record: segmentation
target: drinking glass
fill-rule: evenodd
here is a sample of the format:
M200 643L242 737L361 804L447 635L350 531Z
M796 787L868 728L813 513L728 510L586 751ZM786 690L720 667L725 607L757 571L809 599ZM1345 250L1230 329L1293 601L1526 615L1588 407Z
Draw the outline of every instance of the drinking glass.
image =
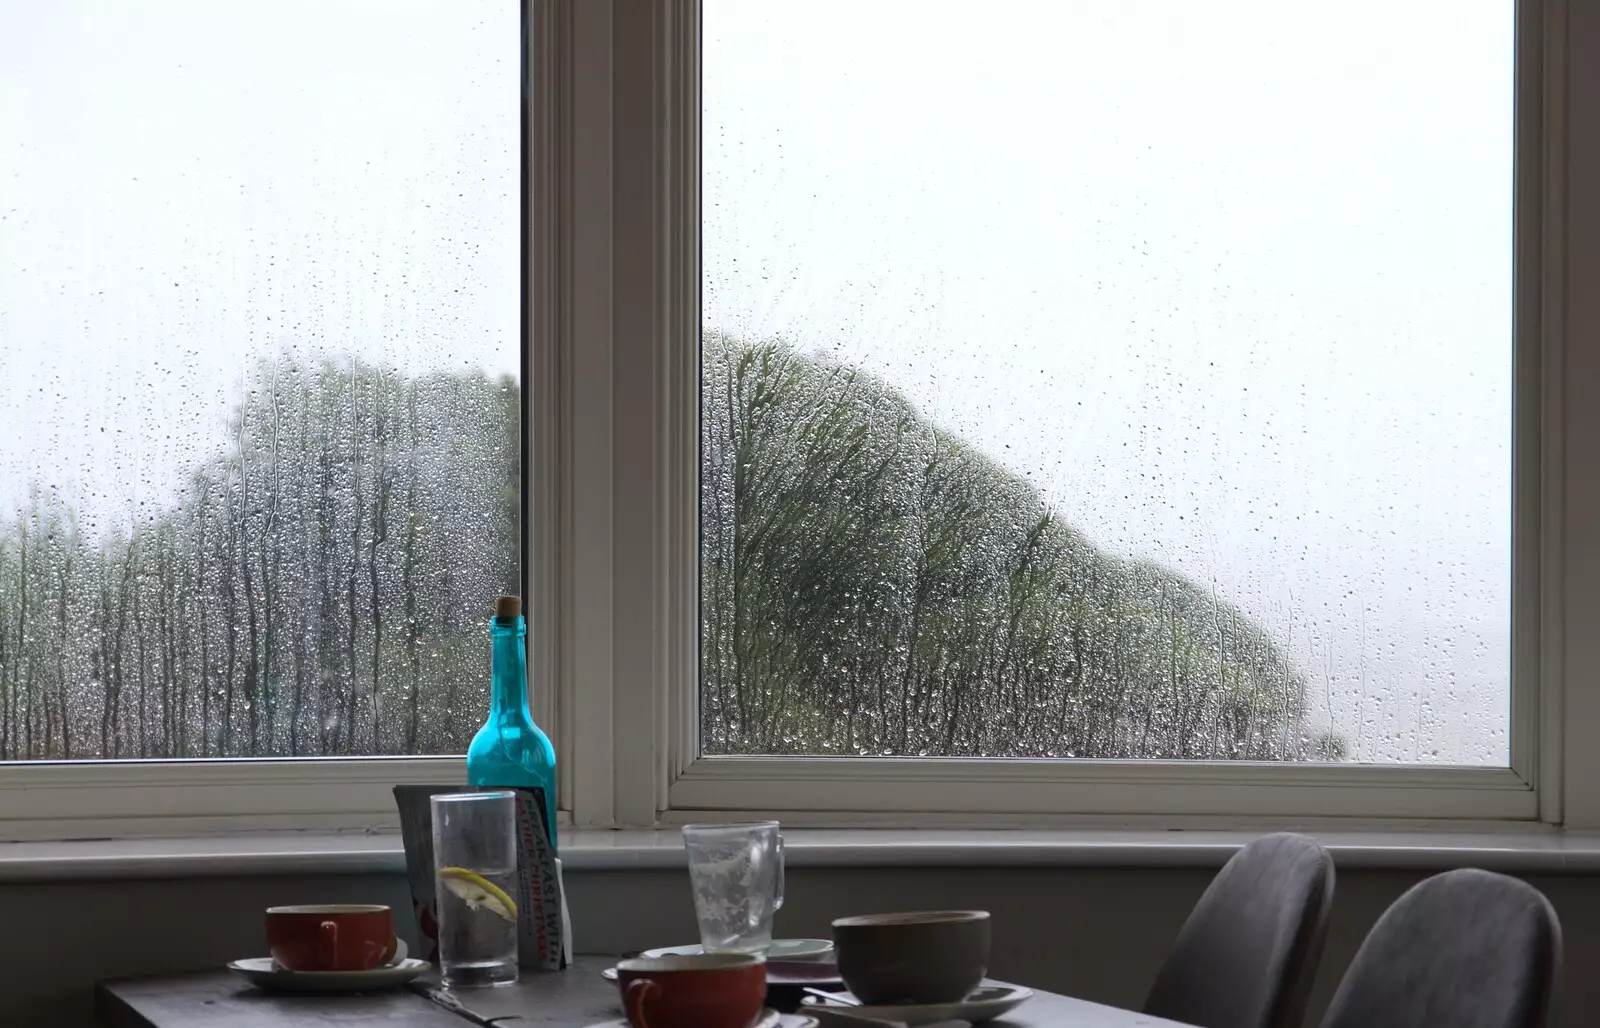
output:
M516 803L513 791L434 795L431 801L440 969L443 983L451 989L514 984L518 975Z
M683 831L702 946L706 952L766 953L771 945L774 913L783 905L784 889L783 844L777 821L734 824L699 824L684 826Z

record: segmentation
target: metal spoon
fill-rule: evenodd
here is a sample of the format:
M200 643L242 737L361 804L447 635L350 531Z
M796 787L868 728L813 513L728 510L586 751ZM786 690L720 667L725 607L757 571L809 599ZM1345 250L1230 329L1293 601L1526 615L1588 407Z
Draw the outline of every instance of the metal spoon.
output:
M805 985L801 990L806 993L840 1005L851 1006L862 1006L862 1001L848 993L836 993Z

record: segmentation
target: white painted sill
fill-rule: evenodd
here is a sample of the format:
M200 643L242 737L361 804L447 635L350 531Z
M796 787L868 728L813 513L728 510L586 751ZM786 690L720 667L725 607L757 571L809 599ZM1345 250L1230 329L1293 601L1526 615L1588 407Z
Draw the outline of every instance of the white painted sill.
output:
M1208 831L1057 830L1047 831L890 829L786 830L787 863L792 867L1217 867L1258 832ZM54 881L200 877L403 873L405 860L397 834L279 834L188 839L145 839L0 843L0 881ZM1600 872L1600 834L1577 834L1547 829L1512 832L1313 832L1331 850L1339 866L1433 871L1465 866L1520 873ZM672 831L566 831L561 852L568 872L674 869L685 864L679 832Z

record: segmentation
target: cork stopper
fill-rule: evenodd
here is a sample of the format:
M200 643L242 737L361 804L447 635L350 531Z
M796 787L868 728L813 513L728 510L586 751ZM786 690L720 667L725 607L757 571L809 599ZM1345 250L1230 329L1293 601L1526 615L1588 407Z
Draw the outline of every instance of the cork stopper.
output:
M520 596L510 595L503 595L498 597L496 601L494 615L496 619L510 621L522 615L522 602Z

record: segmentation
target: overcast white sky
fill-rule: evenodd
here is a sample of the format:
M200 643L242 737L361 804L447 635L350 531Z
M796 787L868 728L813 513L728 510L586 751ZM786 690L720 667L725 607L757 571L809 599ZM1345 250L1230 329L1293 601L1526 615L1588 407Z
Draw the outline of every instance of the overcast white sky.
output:
M0 0L0 494L10 499L29 481L58 486L96 519L170 502L173 472L215 451L226 415L257 355L354 353L413 370L449 365L518 371L519 11L510 0L91 0L81 3Z
M1018 2L708 0L706 8L706 324L729 332L780 336L868 367L1037 486L1105 548L1173 565L1263 620L1312 675L1318 720L1343 732L1362 759L1504 763L1507 731L1512 18L1510 0ZM0 497L12 503L29 481L60 488L100 519L167 502L176 471L209 452L255 354L354 352L401 366L517 370L517 10L512 0L317 0L256 4L226 0L0 1Z

